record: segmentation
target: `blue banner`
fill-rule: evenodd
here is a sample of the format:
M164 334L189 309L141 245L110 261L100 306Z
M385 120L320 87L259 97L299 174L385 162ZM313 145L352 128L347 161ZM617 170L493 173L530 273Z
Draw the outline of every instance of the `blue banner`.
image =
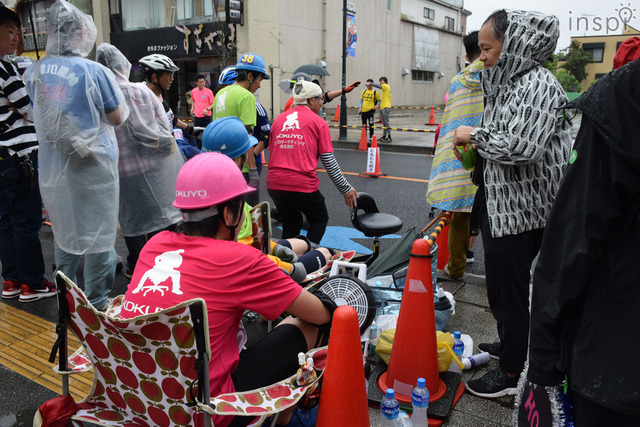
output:
M356 46L357 38L357 32L355 18L355 14L347 14L347 40L346 51L349 56L355 57Z

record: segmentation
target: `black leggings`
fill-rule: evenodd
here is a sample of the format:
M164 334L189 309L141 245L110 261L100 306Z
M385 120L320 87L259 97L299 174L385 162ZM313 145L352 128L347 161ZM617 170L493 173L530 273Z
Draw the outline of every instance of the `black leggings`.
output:
M319 190L311 193L296 192L290 191L268 189L268 193L273 200L278 211L282 218L283 231L282 238L293 238L299 235L303 224L302 214L305 215L310 225L309 229L307 233L307 237L312 243L319 244L325 232L329 217L324 197Z

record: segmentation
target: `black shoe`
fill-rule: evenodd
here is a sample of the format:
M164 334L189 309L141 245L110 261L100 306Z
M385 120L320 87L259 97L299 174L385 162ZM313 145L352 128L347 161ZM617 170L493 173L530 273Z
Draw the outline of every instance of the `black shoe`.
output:
M490 357L495 359L499 359L500 349L501 344L500 341L496 341L493 343L482 343L478 344L478 349L483 352L489 353Z
M474 262L475 260L474 256L474 252L471 250L469 250L468 252L467 250L466 261L469 264Z
M518 376L511 378L504 373L501 368L497 368L497 369L490 371L480 378L470 381L465 384L466 389L471 393L477 396L487 398L495 398L510 395L516 395L517 391Z

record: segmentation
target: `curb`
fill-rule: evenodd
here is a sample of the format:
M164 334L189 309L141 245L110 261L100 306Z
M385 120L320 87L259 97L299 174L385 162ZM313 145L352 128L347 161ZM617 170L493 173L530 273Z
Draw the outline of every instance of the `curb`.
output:
M381 152L391 152L413 154L432 155L433 151L433 147L414 145L407 145L395 142L389 143L379 141L378 146ZM351 149L356 150L359 145L359 141L332 139L332 142L334 149Z

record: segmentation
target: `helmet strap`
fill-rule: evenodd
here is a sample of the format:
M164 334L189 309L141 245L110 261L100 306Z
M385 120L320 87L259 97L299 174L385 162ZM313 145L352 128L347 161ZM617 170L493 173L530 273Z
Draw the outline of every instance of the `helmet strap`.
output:
M242 221L242 213L240 212L239 218L236 224L231 226L225 224L229 230L230 232L230 240L233 241L235 240L235 235L236 229L240 223L241 219Z

